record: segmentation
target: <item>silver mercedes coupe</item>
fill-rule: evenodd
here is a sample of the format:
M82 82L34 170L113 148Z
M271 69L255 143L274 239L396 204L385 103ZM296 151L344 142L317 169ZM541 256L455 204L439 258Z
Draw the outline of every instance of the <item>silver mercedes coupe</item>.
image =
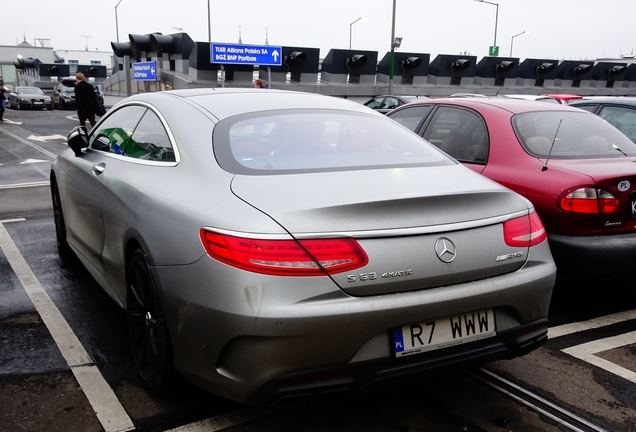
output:
M62 255L75 254L112 299L125 309L134 363L146 388L164 392L180 377L223 397L249 405L283 407L334 401L379 384L421 377L425 371L444 366L466 366L524 355L547 341L547 315L556 273L543 224L528 200L463 166L401 125L355 102L322 95L273 90L212 88L139 94L119 102L89 133L78 127L68 137L69 148L54 161L50 177L58 249Z

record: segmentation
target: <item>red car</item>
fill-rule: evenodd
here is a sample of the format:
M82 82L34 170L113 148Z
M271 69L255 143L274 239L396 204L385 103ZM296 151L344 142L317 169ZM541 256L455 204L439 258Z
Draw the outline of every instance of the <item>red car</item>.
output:
M610 278L636 273L636 144L598 116L569 106L499 98L449 98L427 100L401 106L386 115L417 133L465 165L521 194L532 202L545 225L560 279Z

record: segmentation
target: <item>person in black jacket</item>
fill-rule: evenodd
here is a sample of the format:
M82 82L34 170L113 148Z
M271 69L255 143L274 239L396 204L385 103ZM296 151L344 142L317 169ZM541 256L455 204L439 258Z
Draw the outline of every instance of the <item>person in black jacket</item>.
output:
M79 120L81 126L85 126L86 120L88 120L92 128L96 124L95 116L98 106L97 98L94 91L94 87L90 83L86 82L85 77L83 73L77 73L76 76L75 97L76 101Z

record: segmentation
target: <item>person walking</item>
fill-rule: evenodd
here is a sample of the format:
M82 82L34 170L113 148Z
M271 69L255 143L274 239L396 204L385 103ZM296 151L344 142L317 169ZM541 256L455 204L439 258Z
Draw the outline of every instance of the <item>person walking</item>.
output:
M3 123L3 117L5 110L6 103L7 99L5 95L5 90L4 86L0 85L0 123Z
M80 72L76 74L75 99L76 99L77 109L80 125L84 127L87 120L88 120L92 128L96 123L95 116L98 106L97 98L94 91L94 87L85 80L84 74Z

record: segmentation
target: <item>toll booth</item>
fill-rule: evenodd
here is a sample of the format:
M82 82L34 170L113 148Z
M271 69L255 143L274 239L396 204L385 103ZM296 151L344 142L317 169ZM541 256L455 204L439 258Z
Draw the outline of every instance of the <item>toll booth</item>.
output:
M476 56L450 55L444 54L440 54L429 65L428 84L445 85L456 85L458 86L473 85L476 67Z
M588 61L563 61L556 67L555 86L562 87L572 87L576 88L583 87L589 87L590 83L591 71L594 65L594 62Z
M374 85L375 81L377 58L378 54L374 51L344 50L339 49L331 49L323 61L322 65L321 80L328 83L355 84L365 84Z
M592 69L590 73L590 87L601 88L614 88L615 84L618 83L617 87L621 86L627 67L626 63L602 62L598 62Z
M169 35L164 35L157 33L150 35L150 40L153 51L162 54L161 70L174 71L178 73L187 74L189 69L189 65L188 60L194 46L194 41L185 33L180 33Z
M111 47L115 55L115 61L113 67L112 74L115 74L123 69L124 61L124 57L128 57L130 59L134 61L140 61L139 55L136 51L132 46L131 42L111 42Z
M518 74L516 82L516 86L529 87L554 87L557 74L558 61L554 60L536 59L525 59L519 66Z
M629 65L628 64L625 74L623 82L623 87L628 88L636 88L636 63L633 63Z
M429 65L430 59L430 54L415 53L394 52L394 61L393 68L394 82L404 85L426 85L428 80ZM377 81L381 83L388 83L390 76L390 62L391 52L387 52L377 66Z
M94 82L101 82L106 79L107 75L107 67L99 65L77 65L77 72L83 73L87 79L93 78Z
M321 53L319 48L294 47L282 46L282 66L270 66L271 76L271 81L276 82L287 82L288 73L290 82L312 84L316 84L318 80L318 75L320 63L319 54ZM268 80L268 66L259 66L259 79Z
M132 47L136 52L138 61L155 61L158 65L162 65L162 53L156 51L153 45L151 35L161 35L161 33L154 33L152 34L139 35L133 34L129 34L129 40Z
M211 44L208 42L195 42L188 60L188 75L195 80L199 80L218 81L218 72L220 69L220 65L211 62Z
M38 74L41 81L52 81L52 78L65 77L70 77L70 65L66 64L50 64L40 63L38 66Z
M475 67L475 72L474 83L478 85L487 86L514 86L516 82L519 60L518 58L494 57L483 57Z

